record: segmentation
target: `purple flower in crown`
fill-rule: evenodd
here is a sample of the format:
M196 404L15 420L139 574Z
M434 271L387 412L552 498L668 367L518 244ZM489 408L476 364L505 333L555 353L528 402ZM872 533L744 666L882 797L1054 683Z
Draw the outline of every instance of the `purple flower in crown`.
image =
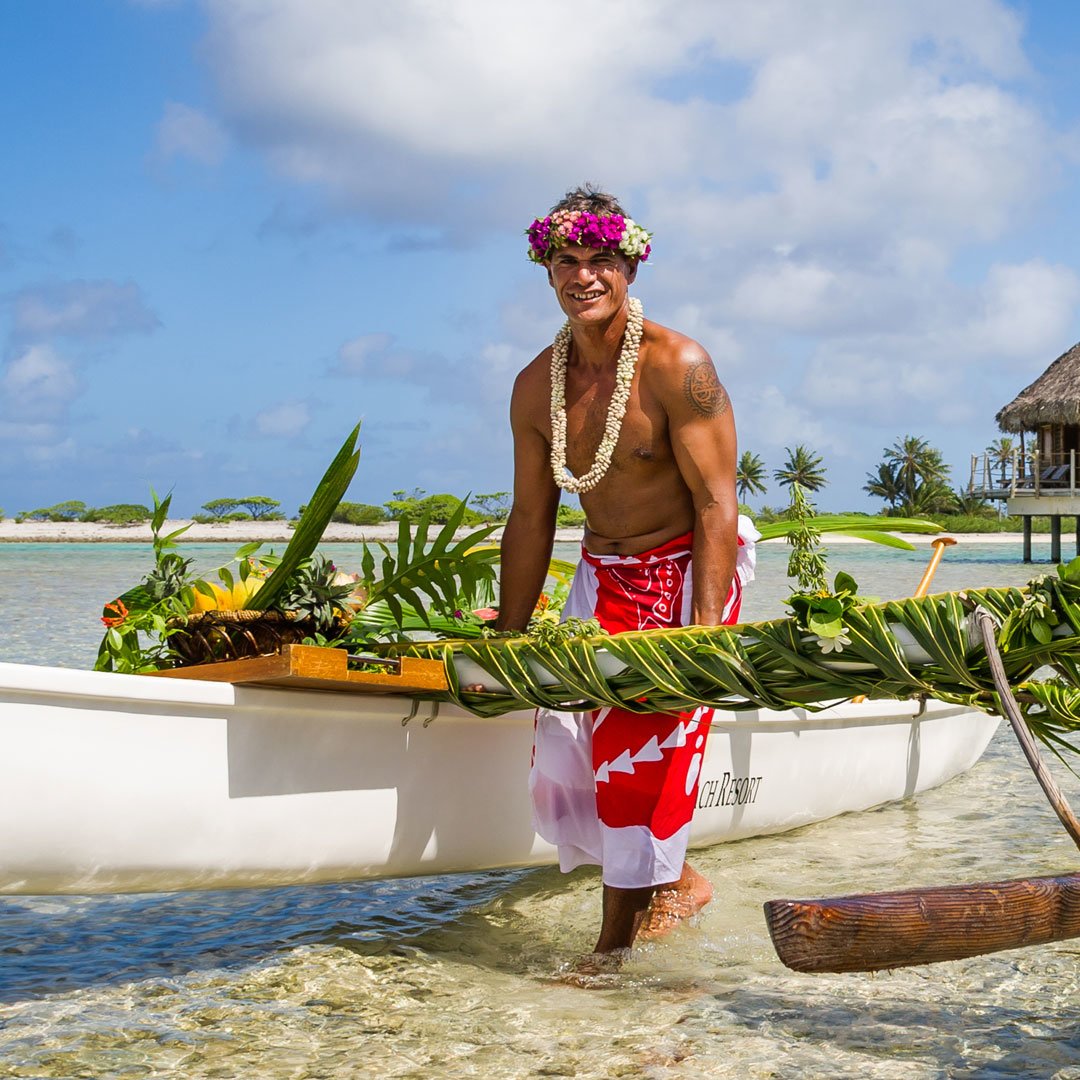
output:
M548 216L542 219L535 219L527 231L530 244L529 256L533 261L542 262L547 256L546 254L551 246L551 229L552 217Z

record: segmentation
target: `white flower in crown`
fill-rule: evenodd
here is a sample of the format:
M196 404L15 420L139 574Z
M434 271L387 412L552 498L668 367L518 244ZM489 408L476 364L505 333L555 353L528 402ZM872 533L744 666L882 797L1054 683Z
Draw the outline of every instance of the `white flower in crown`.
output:
M651 235L643 228L638 226L631 218L625 219L623 236L619 244L619 248L628 258L638 258L646 260L651 249L649 242Z

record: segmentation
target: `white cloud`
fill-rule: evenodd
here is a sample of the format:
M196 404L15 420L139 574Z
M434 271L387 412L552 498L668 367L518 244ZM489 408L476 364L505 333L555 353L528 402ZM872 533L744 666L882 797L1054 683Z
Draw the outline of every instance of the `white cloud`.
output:
M748 274L736 285L729 302L729 309L734 316L747 320L803 330L813 325L822 309L833 306L836 302L829 294L835 292L837 273L815 263L800 265L785 261L773 267L756 269Z
M766 451L805 444L817 450L848 451L847 438L833 426L824 423L818 413L793 400L779 386L767 384L760 387L745 391L740 397L739 410L740 445L760 451Z
M50 445L57 444L60 439L60 432L56 424L45 422L31 422L0 419L0 442L10 442L22 446L30 444L39 445L43 444Z
M224 129L215 119L192 107L179 102L167 102L156 132L156 154L162 160L167 161L175 157L189 157L205 165L211 166L219 164L224 157L228 146L228 139Z
M570 185L591 177L625 196L629 211L655 231L655 256L638 280L650 315L698 338L713 354L731 391L745 444L769 450L801 442L839 456L859 453L851 426L876 422L902 430L935 417L954 426L979 421L983 393L1008 398L971 374L1027 368L1032 377L1069 344L1080 296L1075 272L1032 257L1014 241L1068 161L1069 147L1035 105L1020 16L998 0L910 0L898 5L845 0L689 0L676 6L643 0L599 0L589 9L598 33L555 35L580 17L570 0L364 3L349 0L205 0L210 27L205 49L228 137L255 147L285 177L315 189L318 222L357 212L459 245L521 228ZM408 330L358 336L341 345L327 373L408 384L415 396L460 407L483 431L503 423L512 375L549 341L561 318L542 281L509 274L476 287L502 309L502 333L453 357L422 353L403 343ZM1009 262L986 252L1008 237Z
M968 328L968 352L1011 360L1026 370L1064 351L1071 342L1065 341L1080 301L1080 279L1072 269L1035 259L1022 264L996 264L991 267L979 291L980 310Z
M990 81L1025 74L1017 16L991 0L874 5L828 0L812 5L793 2L688 0L676 7L643 0L599 0L593 9L604 47L588 34L560 34L557 48L536 28L572 25L580 10L568 0L507 4L494 0L448 5L406 0L390 8L351 0L285 0L269 8L258 0L210 0L209 56L228 121L242 137L265 148L281 169L298 180L320 184L362 205L423 218L468 201L456 179L496 193L499 205L558 190L572 173L650 189L654 202L698 175L729 189L772 174L779 201L814 193L814 169L823 163L855 200L846 209L858 221L887 195L903 194L913 215L928 195L936 205L947 199L968 223L972 201L1009 199L1036 177L1043 129L1036 115ZM709 100L708 75L718 63L744 73L750 89L732 103ZM668 78L699 79L701 90L674 101L662 91Z
M63 413L70 402L80 391L79 381L71 364L48 345L38 345L29 348L5 364L0 375L0 407L6 416L24 421L55 418Z
M253 421L254 431L261 436L271 438L295 439L304 433L312 419L310 406L304 402L285 402L263 410L256 414Z
M74 438L70 436L52 443L30 444L23 449L28 460L41 464L52 464L58 462L74 460L78 457L78 447Z
M470 365L467 361L455 367L454 376L466 398L494 406L502 426L506 426L506 416L510 396L516 376L533 358L535 353L504 342L484 344L479 353L479 365Z
M147 306L138 287L132 283L121 284L110 280L94 281L76 280L27 287L15 295L12 301L13 317L13 337L18 341L39 341L61 336L98 339L136 332L151 332L160 326L159 320Z
M369 333L351 339L342 344L338 350L335 364L330 369L333 374L356 376L362 375L375 376L394 375L395 369L388 354L394 340L391 335L384 333ZM403 360L399 369L400 373L407 374L412 368L411 361Z

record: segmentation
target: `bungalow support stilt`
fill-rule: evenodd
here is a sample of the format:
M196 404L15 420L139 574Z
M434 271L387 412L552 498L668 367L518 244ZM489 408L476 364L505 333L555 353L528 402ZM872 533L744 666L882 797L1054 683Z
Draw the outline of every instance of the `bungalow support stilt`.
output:
M1032 519L1030 515L1024 515L1023 520L1023 563L1032 563ZM1080 543L1080 535L1078 535L1078 543Z
M1061 561L1061 514L1051 515L1050 521L1051 525L1051 545L1050 562L1057 563Z

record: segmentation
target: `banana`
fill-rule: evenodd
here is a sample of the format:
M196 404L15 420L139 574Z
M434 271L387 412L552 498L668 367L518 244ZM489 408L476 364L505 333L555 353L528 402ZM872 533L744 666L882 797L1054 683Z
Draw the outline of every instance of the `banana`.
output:
M235 610L244 610L252 596L260 589L263 583L263 579L250 574L246 581L236 580L231 591L230 601Z
M194 613L213 610L239 610L243 603L237 604L234 599L235 590L228 590L223 586L213 582L207 582L213 592L213 596L209 596L199 590L195 590L193 608Z

